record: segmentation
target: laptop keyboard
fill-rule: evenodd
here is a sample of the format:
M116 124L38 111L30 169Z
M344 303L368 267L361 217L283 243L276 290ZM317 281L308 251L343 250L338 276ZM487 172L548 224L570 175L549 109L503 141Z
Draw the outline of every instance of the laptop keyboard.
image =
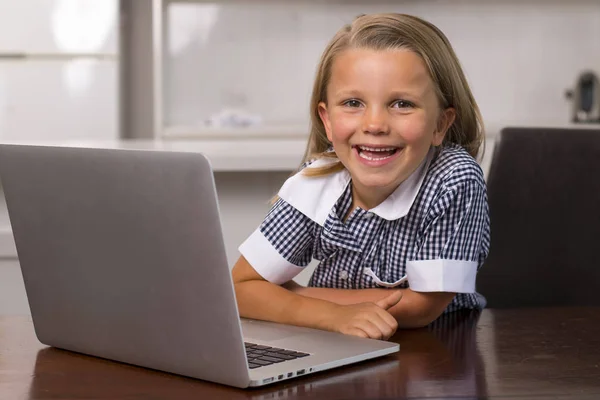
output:
M279 348L266 346L245 342L245 346L249 368L253 369L273 364L308 356L310 354L301 352Z

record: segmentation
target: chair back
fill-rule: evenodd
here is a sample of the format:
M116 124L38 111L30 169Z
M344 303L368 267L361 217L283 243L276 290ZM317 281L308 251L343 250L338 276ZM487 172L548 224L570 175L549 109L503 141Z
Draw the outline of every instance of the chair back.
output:
M537 306L600 305L600 130L586 129L506 128L501 132L493 154L487 181L491 228L491 244L489 257L477 275L477 291L486 297L490 308L524 307Z

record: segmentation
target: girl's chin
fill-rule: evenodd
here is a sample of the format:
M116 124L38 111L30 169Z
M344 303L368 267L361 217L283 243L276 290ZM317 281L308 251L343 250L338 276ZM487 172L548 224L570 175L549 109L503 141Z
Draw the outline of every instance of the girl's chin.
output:
M353 179L353 181L359 184L363 188L371 190L377 190L392 191L396 189L400 184L395 179L391 178L387 179L380 177L373 178L367 177L357 177L357 179Z

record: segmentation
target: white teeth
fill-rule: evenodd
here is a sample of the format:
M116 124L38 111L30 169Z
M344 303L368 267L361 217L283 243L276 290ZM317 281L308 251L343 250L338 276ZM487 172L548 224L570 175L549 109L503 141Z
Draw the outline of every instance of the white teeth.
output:
M375 160L379 161L388 159L395 155L400 149L396 147L382 148L374 148L366 146L356 146L360 151L357 152L360 157L367 160L371 161L375 161ZM382 156L374 156L374 152L375 153L391 152L390 151L394 153ZM365 154L365 151L370 153L369 155Z
M358 146L361 150L365 151L378 152L383 152L396 150L398 148L393 147L387 148L374 148L363 146Z
M359 157L372 161L377 160L384 160L389 158L393 156L391 155L383 157L372 157L368 156L363 153L360 152L358 153Z

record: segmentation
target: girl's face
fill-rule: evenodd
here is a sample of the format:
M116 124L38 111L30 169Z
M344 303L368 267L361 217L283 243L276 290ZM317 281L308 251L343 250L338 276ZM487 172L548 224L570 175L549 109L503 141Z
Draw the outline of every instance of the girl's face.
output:
M356 205L366 208L373 208L384 200L406 179L413 173L426 156L430 147L440 145L447 130L454 120L454 109L441 110L435 91L434 85L423 61L416 53L408 50L379 51L367 49L350 49L339 54L332 65L331 78L327 88L327 102L319 103L319 113L325 127L328 139L332 142L335 152L352 177Z

